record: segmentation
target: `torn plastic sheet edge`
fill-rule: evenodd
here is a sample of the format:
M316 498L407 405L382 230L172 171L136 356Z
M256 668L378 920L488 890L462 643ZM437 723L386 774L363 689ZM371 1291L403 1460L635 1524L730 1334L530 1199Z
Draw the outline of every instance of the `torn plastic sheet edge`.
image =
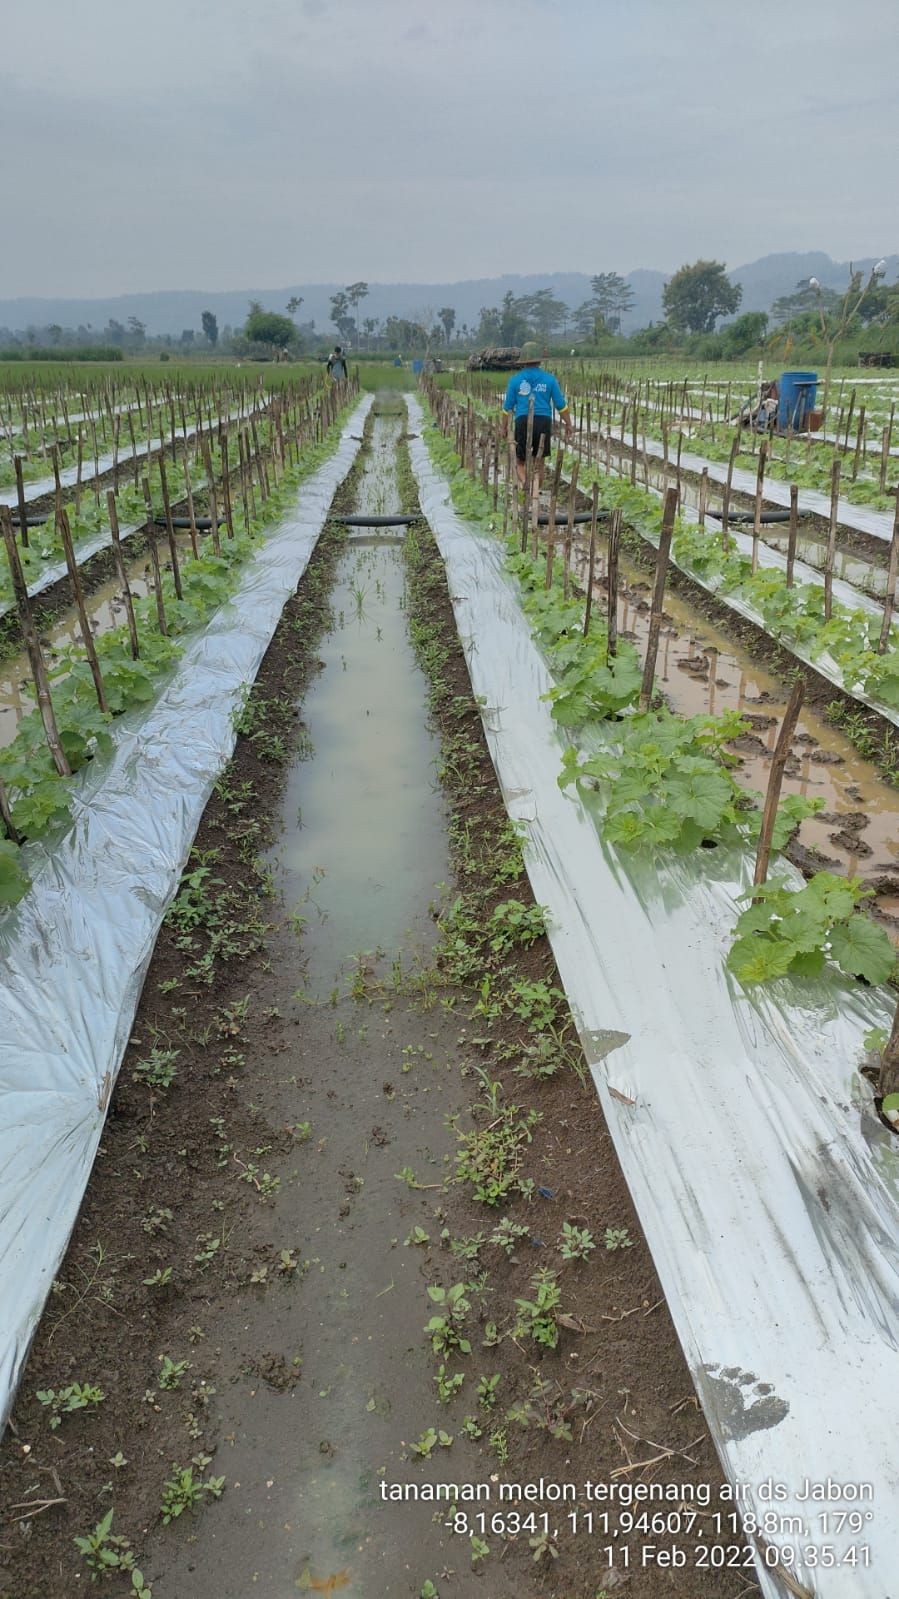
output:
M564 742L541 698L553 683L505 570L502 540L466 525L452 509L448 485L419 440L409 445L423 509L438 541L474 692L484 700L484 729L510 817L526 822L525 860L536 900L547 908L550 941L620 1161L636 1205L716 1447L729 1478L744 1489L743 1509L763 1515L767 1481L784 1486L778 1514L803 1517L808 1543L822 1542L799 1494L806 1480L872 1483L875 1518L860 1539L873 1549L871 1570L790 1568L821 1599L884 1599L884 1573L893 1569L899 1525L899 1474L891 1396L899 1380L899 1147L875 1114L871 1089L855 1068L867 1028L890 1022L892 1000L832 973L816 984L783 982L751 995L733 981L724 965L738 898L752 883L749 852L721 850L692 857L626 860L603 843L588 799L558 787ZM767 1599L781 1599L789 1591L757 1553L758 1577ZM798 883L800 874L783 862L784 879Z
M0 1363L0 1426L5 1425L34 1331L76 1219L163 915L175 893L208 797L235 744L233 714L256 675L284 608L308 564L336 490L359 452L350 435L365 418L373 399L366 395L343 426L336 451L298 487L295 508L269 533L244 569L237 593L217 611L204 631L190 640L167 686L148 712L124 717L114 728L115 752L76 779L72 797L72 823L55 847L25 846L33 887L0 922L0 1301L4 1309Z

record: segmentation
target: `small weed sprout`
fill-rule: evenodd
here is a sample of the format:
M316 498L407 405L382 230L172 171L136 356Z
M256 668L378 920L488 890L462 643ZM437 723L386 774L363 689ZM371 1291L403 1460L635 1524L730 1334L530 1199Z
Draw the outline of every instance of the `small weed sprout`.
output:
M134 1571L134 1559L129 1541L126 1537L111 1533L114 1512L111 1508L90 1533L75 1536L73 1540L80 1553L84 1556L93 1581L114 1570ZM132 1586L132 1592L149 1595L150 1589Z
M519 1241L529 1236L529 1230L527 1226L515 1222L508 1218L504 1218L494 1229L489 1242L502 1249L507 1258L511 1259Z
M500 1380L500 1373L490 1376L483 1376L479 1381L477 1387L477 1395L479 1404L486 1409L493 1409L497 1401L497 1390Z
M169 1356L159 1356L161 1368L158 1382L160 1389L174 1390L180 1387L182 1378L187 1370L189 1364L187 1360L173 1361Z
M176 1050L165 1050L153 1048L147 1058L140 1061L135 1065L132 1075L135 1082L146 1086L158 1093L164 1093L172 1086L176 1075L176 1063L180 1052Z
M436 1446L447 1448L450 1447L453 1441L452 1436L444 1430L431 1427L424 1431L417 1442L411 1445L411 1450L421 1458L428 1459Z
M596 1246L592 1235L588 1229L567 1223L563 1223L559 1249L564 1261L585 1261Z
M441 1308L443 1313L432 1316L424 1329L430 1338L434 1353L445 1356L455 1350L468 1355L471 1351L470 1341L462 1335L461 1329L470 1310L470 1302L467 1296L467 1283L458 1283L446 1289L436 1286L429 1286L427 1292L432 1301Z
M36 1396L40 1404L50 1409L49 1425L54 1431L60 1426L64 1416L85 1409L95 1409L105 1398L104 1391L96 1385L74 1383L58 1390L38 1390Z
M530 1284L534 1299L516 1298L515 1303L521 1314L518 1326L521 1335L529 1335L537 1344L554 1349L558 1342L559 1330L555 1313L561 1299L556 1273L546 1268L542 1268L531 1277Z
M204 1481L194 1477L194 1464L183 1469L174 1464L172 1476L165 1482L161 1504L162 1524L167 1525L188 1510L194 1510L202 1501L205 1494L216 1499L221 1497L225 1481L224 1477L212 1477ZM208 1461L209 1457L198 1457Z
M606 1227L604 1234L604 1243L607 1251L614 1251L632 1247L633 1243L627 1228L618 1228Z
M441 1362L434 1380L437 1387L440 1402L445 1404L450 1402L461 1387L464 1380L464 1374L460 1373L452 1374L448 1373L445 1363Z

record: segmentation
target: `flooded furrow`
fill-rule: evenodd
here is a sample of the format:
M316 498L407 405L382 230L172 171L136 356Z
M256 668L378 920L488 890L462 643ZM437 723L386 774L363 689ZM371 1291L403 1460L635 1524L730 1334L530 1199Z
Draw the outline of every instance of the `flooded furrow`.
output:
M418 1186L441 1188L454 1141L446 1119L463 1106L457 1019L436 1006L411 1002L395 975L427 959L435 938L431 904L450 871L445 821L436 772L439 745L428 722L427 687L407 639L403 553L396 537L348 536L332 593L332 626L320 649L320 673L304 699L301 757L289 775L269 864L284 907L285 925L271 937L269 972L252 1003L297 1026L270 1118L309 1128L301 1159L270 1167L282 1180L268 1234L294 1249L304 1263L297 1289L261 1299L256 1312L223 1310L216 1337L228 1349L256 1352L247 1369L258 1375L221 1396L223 1446L215 1463L233 1485L229 1513L206 1515L188 1546L159 1538L151 1561L159 1599L212 1599L220 1595L347 1591L361 1595L407 1595L460 1560L444 1521L381 1499L379 1482L445 1478L438 1459L414 1459L413 1442L442 1421L424 1327L430 1311L421 1249L402 1245L422 1207L397 1174L414 1167ZM395 454L404 419L377 416L355 508L377 516L400 509ZM461 1480L478 1475L473 1446L456 1434L451 1475ZM503 1599L515 1590L500 1570L490 1592ZM375 969L389 988L373 992Z

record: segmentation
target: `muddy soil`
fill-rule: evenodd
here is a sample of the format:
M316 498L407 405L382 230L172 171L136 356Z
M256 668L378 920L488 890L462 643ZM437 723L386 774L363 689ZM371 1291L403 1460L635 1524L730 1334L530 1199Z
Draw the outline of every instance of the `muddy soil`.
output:
M73 1543L111 1510L156 1599L282 1599L290 1593L516 1595L684 1599L684 1577L643 1552L709 1541L723 1477L576 1039L496 784L455 630L442 567L430 539L410 540L405 574L396 544L350 544L326 534L265 658L233 760L205 814L175 913L162 929L83 1210L30 1359L11 1429L0 1451L0 1599L59 1599L92 1590L88 1565ZM670 1488L667 1511L697 1514L691 1537L643 1534L606 1506L591 1533L548 1493L518 1509L540 1517L536 1525L490 1527L495 1502L466 1505L468 1527L449 1530L445 1504L383 1497L387 1485L521 1482L576 1484L597 1482ZM377 424L352 498L388 510L397 425ZM457 1332L472 1346L436 1356L424 1331L444 1290L466 1284ZM534 1298L539 1270L560 1290L555 1345L535 1338L517 1300ZM76 1382L97 1384L106 1397L52 1426L36 1393ZM750 1569L689 1573L690 1599L732 1599L756 1591ZM475 1180L450 1181L465 1150L477 1171L506 1185L500 1204L477 1200ZM511 901L528 934L492 949L493 912ZM506 1154L484 1164L485 1139L498 1124L517 1134ZM583 1235L584 1258L564 1259L560 1246L565 1224ZM102 1589L127 1594L129 1573L113 1570Z

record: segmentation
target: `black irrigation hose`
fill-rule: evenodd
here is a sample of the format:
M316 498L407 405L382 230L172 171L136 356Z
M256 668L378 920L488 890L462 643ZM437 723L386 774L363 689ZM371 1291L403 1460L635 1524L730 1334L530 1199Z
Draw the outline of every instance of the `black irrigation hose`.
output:
M592 521L592 511L575 511L572 521L576 524L584 524ZM555 517L555 526L567 526L569 521L568 513L563 511L557 511ZM549 513L540 513L537 519L539 525L549 525ZM610 513L606 510L599 510L597 514L597 521L608 520Z
M337 521L348 527L384 527L407 526L424 520L420 515L345 515L338 514L328 520Z
M788 510L762 512L759 519L761 525L789 523L791 512ZM730 523L754 523L754 512L745 510L731 510L728 519ZM707 514L718 520L722 519L723 511L708 510Z
M208 517L196 516L193 524L197 531L212 531L212 519ZM173 516L171 522L174 530L188 530L191 526L190 517L183 517ZM164 528L168 525L164 517L155 517L154 526ZM226 525L226 518L218 518L216 524L220 527Z

